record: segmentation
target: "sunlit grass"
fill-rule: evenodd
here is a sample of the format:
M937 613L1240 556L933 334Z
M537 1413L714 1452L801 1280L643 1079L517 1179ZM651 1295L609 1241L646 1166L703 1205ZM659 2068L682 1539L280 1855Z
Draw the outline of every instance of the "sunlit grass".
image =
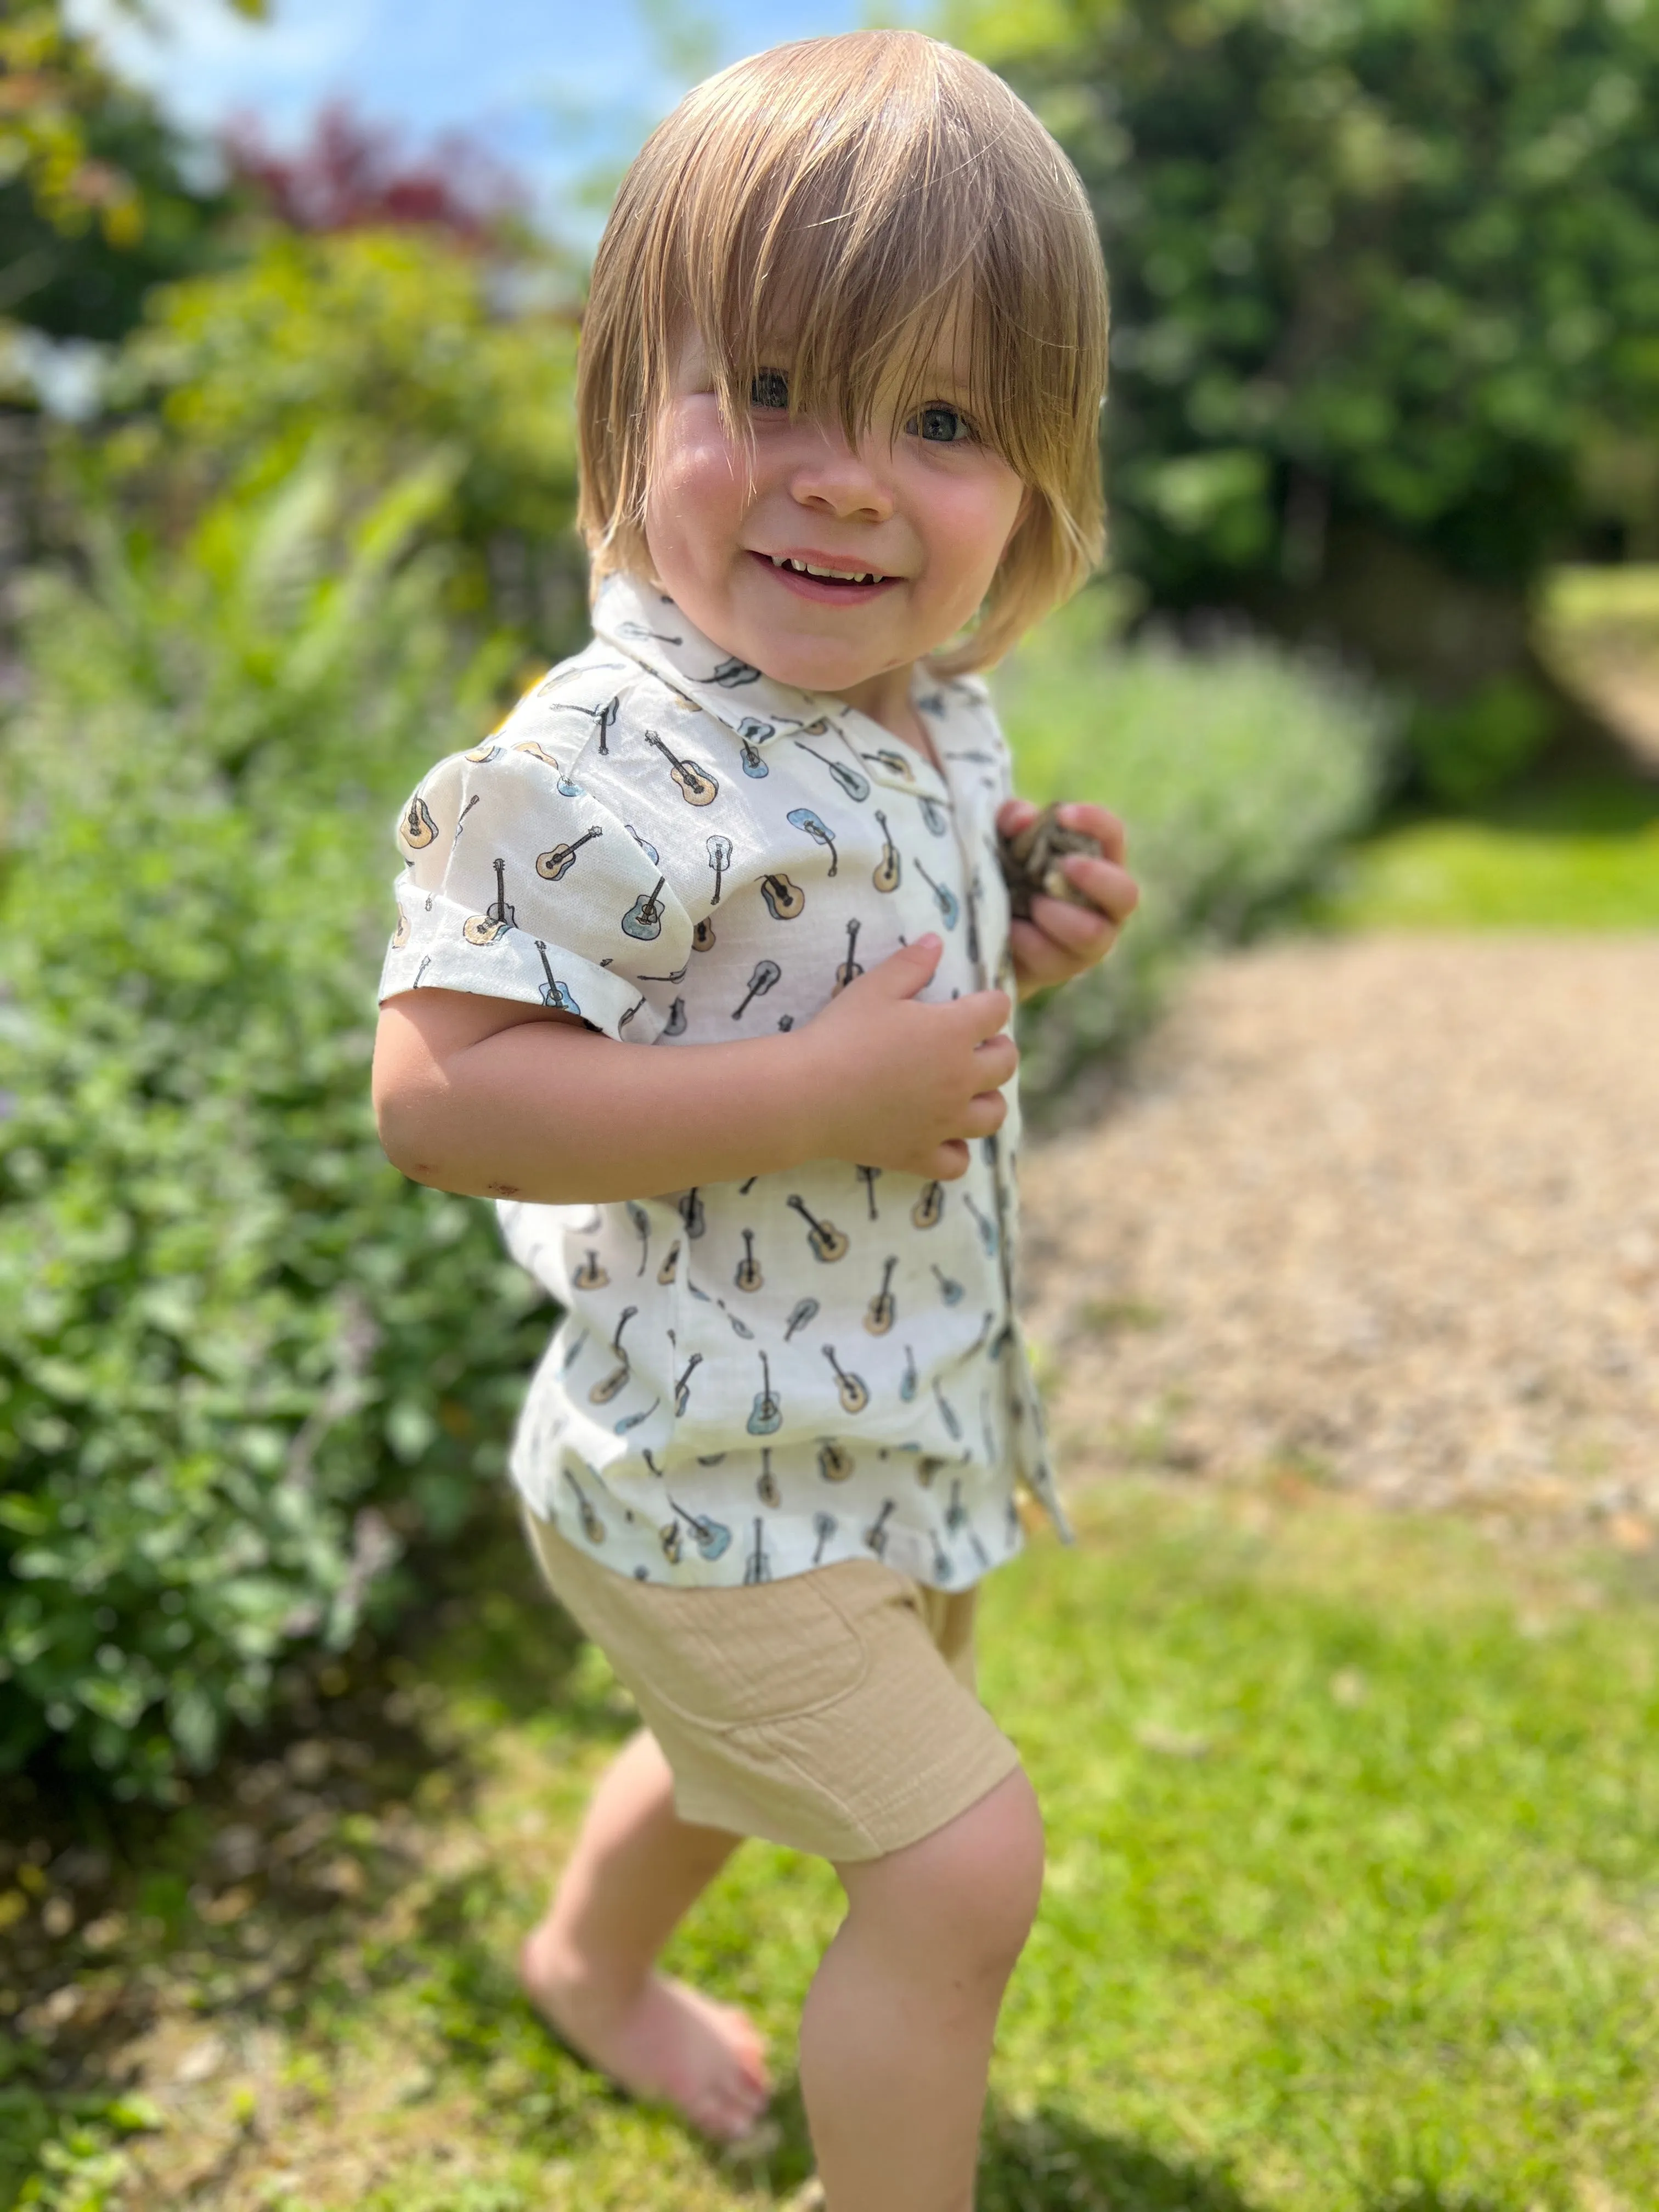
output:
M1659 781L1646 788L1634 782L1546 787L1515 795L1478 817L1409 820L1388 825L1346 854L1332 889L1312 910L1312 919L1339 928L1447 928L1640 929L1659 927Z
M1659 1929L1653 1848L1659 1817L1653 1574L1643 1560L1498 1543L1459 1523L1376 1514L1310 1492L1295 1504L1122 1484L1089 1502L1077 1553L1040 1545L987 1586L983 1642L987 1698L1020 1743L1046 1806L1051 1861L1044 1909L1006 2008L988 2128L981 2212L1633 2212L1654 2201ZM573 1650L507 1552L495 1553L474 1593L396 1674L422 1709L426 1771L386 1772L387 1801L316 1845L325 1862L349 1848L367 1869L362 1893L306 1922L273 1892L234 1927L213 1923L211 1835L234 1810L177 1829L144 1877L174 1883L173 1933L86 1973L145 1976L191 2035L204 2023L243 2057L200 2092L156 2090L171 2123L126 2154L149 2179L131 2202L331 2212L732 2212L778 2203L809 2169L791 2064L798 2007L840 1906L825 1869L766 1846L743 1851L675 1946L674 1966L755 2008L772 2037L783 2085L781 2142L746 2166L713 2156L669 2118L613 2097L546 2037L515 1992L511 1960L595 1777L629 1722L601 1660ZM288 1946L295 1956L273 1994L238 1996L238 1973ZM62 2058L14 2079L63 2087ZM204 2157L219 2179L184 2190ZM417 1844L394 1808L413 1800Z
M1659 563L1565 564L1546 576L1537 611L1547 630L1570 638L1620 633L1643 647L1659 649Z

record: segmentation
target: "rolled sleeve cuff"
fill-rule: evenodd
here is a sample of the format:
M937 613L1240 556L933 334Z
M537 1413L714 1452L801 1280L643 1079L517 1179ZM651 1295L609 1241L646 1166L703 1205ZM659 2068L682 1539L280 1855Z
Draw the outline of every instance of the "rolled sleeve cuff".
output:
M581 956L513 927L494 943L475 946L462 935L470 915L454 902L438 896L405 945L388 951L376 994L380 1001L417 988L444 988L573 1012L595 1030L620 1042L652 1042L659 1034L665 1019L635 982Z

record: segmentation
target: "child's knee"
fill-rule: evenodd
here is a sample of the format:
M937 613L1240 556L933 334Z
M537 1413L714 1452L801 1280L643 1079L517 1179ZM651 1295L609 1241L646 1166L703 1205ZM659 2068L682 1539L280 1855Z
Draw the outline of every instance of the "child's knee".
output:
M988 1946L1006 1951L1010 1966L1024 1946L1040 1906L1045 1863L1045 1838L1040 1811L1031 1784L1022 1768L1018 1769L963 1816L963 1858L957 1874L957 1891L969 1914L981 1924Z
M1024 1771L1018 1769L985 1796L929 1837L883 1860L842 1870L854 1915L879 1923L881 1942L952 1959L959 1971L1006 1976L1024 1944L1040 1904L1044 1861L1043 1831L1035 1794Z

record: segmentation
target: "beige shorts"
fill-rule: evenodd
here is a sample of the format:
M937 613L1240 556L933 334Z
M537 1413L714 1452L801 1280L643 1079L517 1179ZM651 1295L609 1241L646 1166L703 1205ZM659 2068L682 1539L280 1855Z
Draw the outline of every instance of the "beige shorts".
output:
M674 1772L676 1809L686 1821L761 1838L844 1863L878 1858L929 1835L979 1800L1018 1765L1018 1754L979 1702L974 1689L974 1590L952 1595L922 1585L873 1559L843 1561L769 1583L734 1588L678 1588L640 1582L599 1565L527 1511L526 1524L549 1586L629 1689Z

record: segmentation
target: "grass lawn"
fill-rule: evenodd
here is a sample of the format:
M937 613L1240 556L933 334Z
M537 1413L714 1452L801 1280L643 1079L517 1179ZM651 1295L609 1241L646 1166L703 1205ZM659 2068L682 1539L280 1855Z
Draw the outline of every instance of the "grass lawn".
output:
M1659 2198L1659 1782L1653 1560L1489 1535L1457 1522L1383 1516L1302 1486L1212 1493L1146 1481L1085 1499L1077 1553L1042 1542L988 1585L983 1639L986 1696L1022 1746L1047 1807L1052 1858L1044 1911L1007 2004L988 2130L981 2212L1643 2212ZM796 2010L838 1904L826 1870L778 1850L750 1845L677 1944L676 1967L753 2005L771 2033L783 2085L778 2145L747 2165L721 2161L671 2120L613 2097L544 2036L514 1992L509 1960L593 1777L629 1723L602 1662L563 1635L504 1527L411 1646L325 1676L302 1737L261 1746L170 1820L125 1844L135 1860L44 1968L27 1942L61 1862L13 1887L15 2037L0 2114L22 2201L53 2207L237 2206L282 2212L720 2212L774 2205L808 2170L791 2064Z
M1400 927L1625 929L1659 927L1659 781L1646 787L1633 781L1533 787L1505 796L1479 814L1396 821L1355 846L1341 862L1333 890L1311 911L1314 921L1346 929Z

